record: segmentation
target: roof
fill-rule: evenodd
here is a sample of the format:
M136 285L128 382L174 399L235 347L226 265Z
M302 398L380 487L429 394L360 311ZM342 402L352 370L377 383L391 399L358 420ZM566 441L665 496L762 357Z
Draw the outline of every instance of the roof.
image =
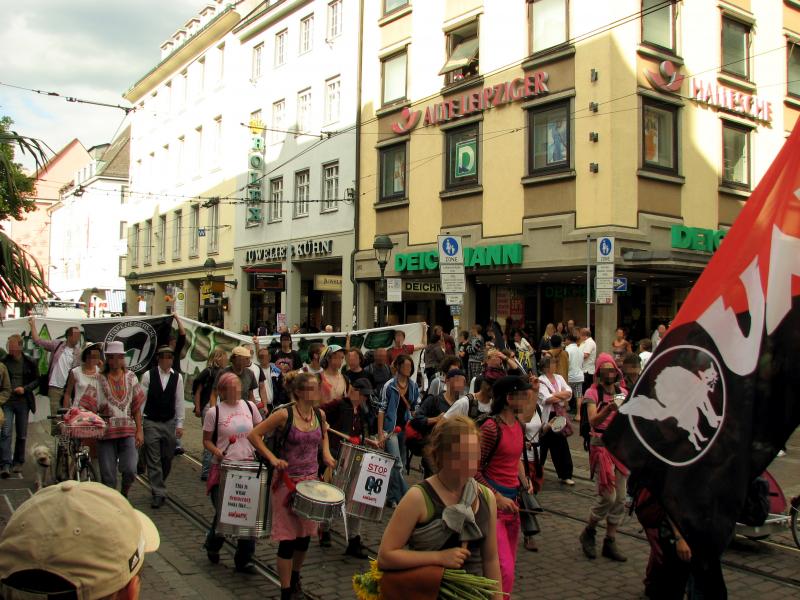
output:
M111 177L128 178L130 162L130 134L131 128L129 124L114 141L110 145L101 158L102 165L98 170L97 175L102 176Z
M75 138L68 143L51 158L39 169L32 175L38 179L45 174L62 158L63 158L70 149L77 144L83 147L82 143L80 142L78 138Z

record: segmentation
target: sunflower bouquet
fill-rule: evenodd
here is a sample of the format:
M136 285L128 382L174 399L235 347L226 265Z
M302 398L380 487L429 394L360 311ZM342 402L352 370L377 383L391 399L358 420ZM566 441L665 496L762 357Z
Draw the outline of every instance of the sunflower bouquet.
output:
M369 572L353 575L353 587L358 600L392 600L400 597L409 598L408 591L410 585L419 594L415 598L428 598L432 600L490 600L500 589L497 581L474 575L462 570L444 569L440 567L423 567L401 571L381 571L377 565L377 561L371 560Z

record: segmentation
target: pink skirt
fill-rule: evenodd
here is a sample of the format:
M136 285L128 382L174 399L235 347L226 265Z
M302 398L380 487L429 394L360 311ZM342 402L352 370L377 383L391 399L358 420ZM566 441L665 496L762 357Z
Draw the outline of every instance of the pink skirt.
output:
M286 541L316 535L319 524L314 521L307 520L296 515L289 504L291 493L283 482L279 481L276 487L271 490L270 506L272 527L271 532L271 538L276 541ZM319 480L315 474L291 479L296 483L308 480Z

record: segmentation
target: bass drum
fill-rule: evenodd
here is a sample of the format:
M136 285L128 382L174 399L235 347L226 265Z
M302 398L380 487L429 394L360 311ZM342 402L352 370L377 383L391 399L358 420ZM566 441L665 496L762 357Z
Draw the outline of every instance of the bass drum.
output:
M259 538L268 536L270 531L267 517L269 510L269 495L268 468L257 461L240 461L224 460L220 466L220 480L216 530L219 534L239 538Z

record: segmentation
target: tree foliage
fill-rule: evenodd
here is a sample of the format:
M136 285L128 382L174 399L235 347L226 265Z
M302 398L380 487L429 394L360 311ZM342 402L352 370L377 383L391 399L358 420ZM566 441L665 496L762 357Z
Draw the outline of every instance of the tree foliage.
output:
M0 221L10 218L21 220L24 213L35 209L34 193L35 179L25 174L20 164L14 161L17 149L23 154L31 154L36 164L37 170L41 168L46 161L44 153L40 143L36 140L22 136L11 129L13 122L8 116L0 118Z

